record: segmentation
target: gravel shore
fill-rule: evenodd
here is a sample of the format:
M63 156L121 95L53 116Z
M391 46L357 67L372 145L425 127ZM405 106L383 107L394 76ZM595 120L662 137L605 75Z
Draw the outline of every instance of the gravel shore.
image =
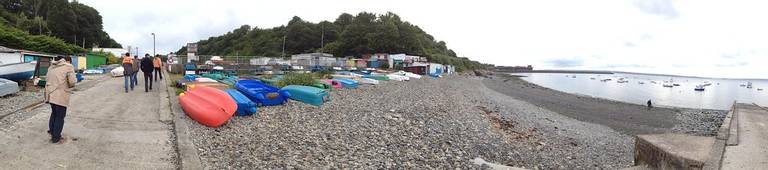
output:
M493 163L533 169L614 169L631 166L633 157L633 137L621 133L606 126L581 121L503 94L485 87L483 78L471 76L450 76L438 79L425 78L406 82L385 82L380 85L364 85L357 89L343 89L330 93L333 100L319 108L293 101L286 105L259 108L258 115L234 118L220 128L207 128L186 117L185 121L190 127L190 132L205 167L211 169L283 168L367 168L430 168L445 169L449 168L474 169L484 167L471 163L476 157Z

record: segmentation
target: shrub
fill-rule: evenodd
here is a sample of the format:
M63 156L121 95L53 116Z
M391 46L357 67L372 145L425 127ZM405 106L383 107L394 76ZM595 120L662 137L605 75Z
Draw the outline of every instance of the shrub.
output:
M285 75L283 79L275 83L277 87L281 88L288 85L299 85L310 86L316 82L316 81L312 76L311 74L305 73L289 73Z

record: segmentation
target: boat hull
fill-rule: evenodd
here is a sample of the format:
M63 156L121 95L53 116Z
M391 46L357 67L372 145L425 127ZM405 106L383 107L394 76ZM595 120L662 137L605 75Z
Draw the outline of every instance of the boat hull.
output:
M290 95L291 99L315 106L321 106L325 102L330 100L330 96L327 91L319 88L307 86L294 85L290 85L282 88L281 90L287 91Z
M8 64L0 66L0 78L6 79L17 82L20 81L31 79L34 74L36 63L17 63L13 64Z
M19 91L20 90L18 85L19 84L15 82L10 80L0 78L0 97L2 97L8 95L13 94Z
M287 92L279 90L275 87L270 86L258 80L239 80L235 85L236 89L242 93L254 102L259 106L268 106L281 105L287 102L289 95Z
M191 118L201 124L210 127L219 127L225 123L233 116L237 109L237 106L234 100L227 94L223 91L214 88L206 87L195 87L179 95L179 101L185 113Z
M228 89L224 91L235 101L235 102L237 106L237 116L247 116L252 115L257 112L257 108L256 104L249 99L244 95L238 91L233 89Z
M356 81L351 79L343 78L336 78L333 80L339 81L343 88L355 89L357 88L359 83Z

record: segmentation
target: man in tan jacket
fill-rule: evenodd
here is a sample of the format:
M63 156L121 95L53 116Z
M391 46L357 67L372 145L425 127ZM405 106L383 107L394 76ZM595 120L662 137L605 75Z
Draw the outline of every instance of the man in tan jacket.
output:
M49 122L49 129L48 133L52 136L51 143L63 143L66 141L62 137L61 133L63 128L65 115L66 115L66 110L69 105L70 96L72 93L72 89L77 81L76 78L73 66L62 56L57 56L51 64L46 75L47 82L45 88L45 101L51 105L52 113Z

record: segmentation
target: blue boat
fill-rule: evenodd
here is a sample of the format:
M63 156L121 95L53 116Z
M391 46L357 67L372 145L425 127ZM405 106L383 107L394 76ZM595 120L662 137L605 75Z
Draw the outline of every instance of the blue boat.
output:
M224 91L235 101L235 102L237 106L236 114L239 116L248 116L253 114L257 112L257 108L256 104L244 95L238 91L233 89L228 89Z
M281 90L289 92L291 99L315 106L320 106L326 101L330 101L330 96L328 92L322 89L314 87L309 86L293 85L289 85L282 88Z
M351 79L345 78L335 78L333 79L339 81L342 85L343 88L348 88L353 89L357 88L359 83L356 81Z
M290 94L287 92L266 84L258 80L240 80L235 83L236 89L242 93L254 102L259 106L269 106L280 105L286 103Z

